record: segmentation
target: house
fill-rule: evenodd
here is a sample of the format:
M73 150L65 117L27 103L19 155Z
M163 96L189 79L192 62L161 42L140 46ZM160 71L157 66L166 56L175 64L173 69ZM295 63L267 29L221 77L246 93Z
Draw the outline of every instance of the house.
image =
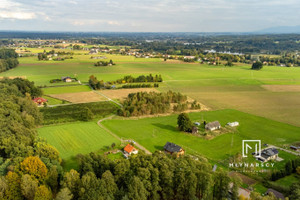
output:
M65 82L72 82L72 78L70 77L62 77L61 80Z
M98 49L91 49L89 53L90 54L97 54L98 53Z
M275 148L268 148L266 149L265 149L261 151L261 155L260 160L263 160L261 161L266 162L272 160L276 160L278 157L278 150Z
M228 126L233 127L239 126L239 122L235 121L237 122L231 122L227 123Z
M129 144L127 144L124 148L124 153L129 155L133 154L137 154L138 152L138 150L131 145Z
M37 106L43 106L48 100L41 97L38 97L33 99L34 103L36 103Z
M179 157L180 155L184 155L185 152L184 149L183 149L179 146L173 143L167 142L164 147L165 152L169 154L173 155L173 154L177 156L175 157Z
M214 121L214 122L207 123L205 126L205 129L211 131L213 131L221 128L221 126L219 122L218 121Z
M194 134L198 133L198 127L194 126L192 128L192 134Z
M265 194L267 195L271 193L273 193L277 199L279 199L284 200L285 198L283 194L273 189L269 188L266 192Z
M250 190L239 187L238 190L238 196L240 197L242 196L247 199L251 199L250 198L251 191ZM228 192L229 192L230 195L232 195L232 189L233 185L232 181L229 185L229 189L230 188Z

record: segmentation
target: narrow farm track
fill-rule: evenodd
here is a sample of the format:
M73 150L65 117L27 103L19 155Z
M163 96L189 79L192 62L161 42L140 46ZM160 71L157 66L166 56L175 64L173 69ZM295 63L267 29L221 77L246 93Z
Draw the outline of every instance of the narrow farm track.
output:
M270 144L268 148L274 148L279 149L288 153L298 156L300 156L300 152L291 151L277 146L271 145Z
M111 119L116 115L111 115L111 116L101 119L96 123L99 125L99 126L110 134L117 139L121 141L121 143L127 142L129 140L125 140L121 138L111 131L105 127L101 124L102 121ZM142 150L147 154L151 155L152 153L147 149L143 146L136 142L135 145L137 147L141 150Z

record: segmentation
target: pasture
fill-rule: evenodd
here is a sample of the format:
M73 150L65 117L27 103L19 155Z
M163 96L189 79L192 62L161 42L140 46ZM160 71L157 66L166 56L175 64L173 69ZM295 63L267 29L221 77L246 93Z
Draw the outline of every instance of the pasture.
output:
M157 90L164 91L171 90L180 92L196 100L213 109L234 109L261 116L293 125L300 126L300 95L299 91L300 79L300 68L296 67L284 67L266 66L260 71L256 71L250 70L250 65L240 64L230 67L193 64L179 62L163 61L157 58L136 58L132 56L115 55L98 53L101 55L105 55L107 60L112 59L117 65L110 67L94 67L93 64L97 61L89 57L97 55L88 55L86 51L74 51L74 59L70 59L63 61L38 61L36 57L27 57L19 58L20 64L18 67L0 74L0 76L26 76L29 80L33 81L38 85L46 85L51 86L50 80L64 76L75 76L83 83L88 81L89 76L93 74L100 80L108 81L118 79L126 75L131 75L135 76L149 74L162 74L164 81ZM57 93L67 93L72 88L64 87ZM42 49L28 49L34 52L42 52ZM45 93L49 91L53 94L47 87Z
M102 122L104 126L121 137L129 139L133 139L153 152L157 150L163 150L163 147L167 141L175 143L185 148L188 154L199 154L204 156L213 161L228 159L231 156L242 152L242 140L247 139L260 139L263 143L267 143L279 146L285 144L289 144L300 140L299 136L300 128L290 125L278 122L261 117L256 116L242 112L228 109L229 110L205 111L206 112L189 113L190 118L194 121L213 121L218 120L222 126L231 121L239 121L240 125L237 129L236 133L229 133L221 135L211 140L207 140L190 134L177 131L177 115L173 115L161 117L157 117L138 119L128 119L120 118L108 120Z
M38 129L38 135L41 137L46 139L48 143L54 146L59 152L61 157L65 162L65 169L74 168L75 164L75 156L78 154L86 154L95 151L99 150L114 143L118 145L121 142L119 141L104 130L99 127L96 122L80 122L76 123L72 123L60 125L46 126Z

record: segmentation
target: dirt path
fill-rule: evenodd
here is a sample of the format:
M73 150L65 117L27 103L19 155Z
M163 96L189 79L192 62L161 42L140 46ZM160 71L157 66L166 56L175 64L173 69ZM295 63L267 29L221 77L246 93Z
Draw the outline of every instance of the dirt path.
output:
M124 139L121 138L111 131L102 125L101 122L105 120L111 119L116 115L111 115L111 116L101 119L96 123L99 125L99 126L110 134L117 139L121 141L121 143L127 142L129 139L124 140ZM136 146L141 150L142 150L147 154L151 155L152 153L147 149L138 143L136 141L135 146Z
M279 149L288 153L298 156L300 156L300 152L297 152L285 149L277 146L271 145L270 144L268 148L271 148L269 147Z

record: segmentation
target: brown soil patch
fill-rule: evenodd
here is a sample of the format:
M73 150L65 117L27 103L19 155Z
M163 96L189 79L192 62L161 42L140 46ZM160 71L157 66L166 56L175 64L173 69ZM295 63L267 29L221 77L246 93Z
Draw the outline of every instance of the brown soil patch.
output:
M70 93L58 94L54 94L48 95L51 97L63 100L65 100L72 103L85 103L92 102L105 101L106 99L102 96L101 95L96 93L92 91L88 92L86 92Z
M275 92L300 92L300 85L262 85L262 89L263 88L270 91Z
M154 88L134 88L132 89L124 89L108 90L100 90L99 92L108 97L112 99L123 99L127 97L129 93L146 92L160 92Z
M249 177L244 175L237 172L232 171L232 172L229 173L229 176L232 177L240 177L242 180L242 182L248 185L252 185L256 183L256 180L253 179Z
M13 79L17 78L26 79L26 76L10 76L6 77L0 77L0 80L4 78Z

